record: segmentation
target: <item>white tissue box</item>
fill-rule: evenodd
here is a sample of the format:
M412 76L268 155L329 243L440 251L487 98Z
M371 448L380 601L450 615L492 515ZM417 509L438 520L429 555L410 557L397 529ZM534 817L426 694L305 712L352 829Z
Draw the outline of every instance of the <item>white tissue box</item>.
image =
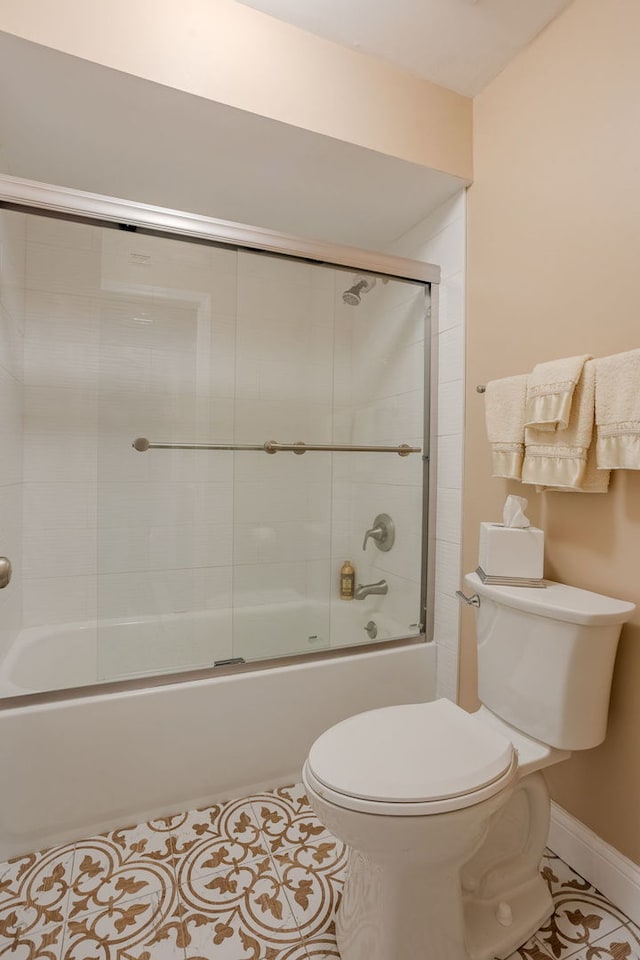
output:
M481 522L480 527L479 552L479 565L487 576L538 579L543 577L544 555L544 531L536 527L520 528L511 528L497 523Z

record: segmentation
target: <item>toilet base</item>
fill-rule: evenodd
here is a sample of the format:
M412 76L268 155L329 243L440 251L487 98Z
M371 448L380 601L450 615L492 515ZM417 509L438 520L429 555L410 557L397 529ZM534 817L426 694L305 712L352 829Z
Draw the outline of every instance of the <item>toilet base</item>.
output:
M422 818L372 815L337 807L317 794L305 780L310 802L325 826L351 846L349 868L336 921L337 940L342 960L489 960L507 958L533 934L553 912L552 898L539 870L549 826L549 796L541 773L529 774L499 794L472 807Z
M473 896L461 896L459 887L460 875L457 869L439 873L433 880L426 878L423 869L394 869L369 862L355 850L351 856L348 875L336 921L337 942L342 960L410 960L416 956L424 960L502 960L509 957L532 936L553 913L554 905L547 885L537 871L517 889L510 887L499 897L483 900ZM463 907L462 918L458 909L460 902Z
M502 960L509 957L533 935L551 915L554 909L552 898L542 877L538 874L518 890L509 892L507 901L482 901L474 900L465 904L466 947L469 960ZM500 909L503 902L508 910Z
M341 960L471 960L466 944L466 927L461 880L463 864L483 845L492 818L507 802L513 790L509 789L471 808L420 818L371 816L335 808L310 791L310 800L320 818L336 833L341 827L344 838L351 846L348 872L336 921L337 941Z

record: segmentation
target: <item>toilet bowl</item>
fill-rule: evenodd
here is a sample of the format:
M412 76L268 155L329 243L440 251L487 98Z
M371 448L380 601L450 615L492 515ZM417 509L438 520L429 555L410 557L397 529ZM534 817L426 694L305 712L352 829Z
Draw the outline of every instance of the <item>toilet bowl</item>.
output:
M310 803L323 824L352 848L349 873L337 919L337 934L342 960L399 960L403 957L440 960L482 959L509 954L532 934L552 911L551 898L538 870L548 831L548 799L543 779L530 771L569 755L532 742L525 783L515 747L497 717L492 724L488 710L473 716L445 699L433 702L385 708L352 717L330 729L314 743L302 773ZM490 856L477 857L501 811L509 821L523 796L532 815L524 859L520 831L515 846L506 826L496 829ZM512 895L515 884L521 888L516 906Z
M604 739L613 659L622 623L633 613L634 605L553 583L546 591L486 586L473 574L465 581L481 595L478 622L480 695L483 705L472 715L447 700L382 708L346 719L321 735L311 747L302 775L308 798L320 820L351 849L347 876L335 924L341 960L489 960L508 957L535 932L554 909L550 894L538 871L549 827L549 795L540 770L569 756L571 751ZM531 701L537 694L544 709L536 714ZM490 677L482 667L491 664Z

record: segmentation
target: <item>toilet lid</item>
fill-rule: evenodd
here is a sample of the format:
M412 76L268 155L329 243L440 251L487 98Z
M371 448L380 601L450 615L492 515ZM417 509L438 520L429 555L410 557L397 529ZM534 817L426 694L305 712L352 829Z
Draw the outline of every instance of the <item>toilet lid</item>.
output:
M403 803L432 801L457 797L477 791L501 777L513 764L514 753L512 744L503 734L482 723L447 699L432 702L381 708L351 717L329 729L316 740L309 753L308 764L314 776L333 791L363 800Z

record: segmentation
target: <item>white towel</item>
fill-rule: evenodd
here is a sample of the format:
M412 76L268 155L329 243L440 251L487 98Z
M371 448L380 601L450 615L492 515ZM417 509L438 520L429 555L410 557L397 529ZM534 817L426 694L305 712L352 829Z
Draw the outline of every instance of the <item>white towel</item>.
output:
M597 463L599 468L640 470L640 349L635 349L627 352L596 360L596 413L597 435Z
M525 414L525 426L549 432L568 428L573 396L575 387L580 378L585 362L591 358L588 354L552 361L536 365L529 378Z
M584 492L584 485L587 479L587 456L592 444L594 428L595 380L595 361L588 361L583 365L582 374L575 389L568 428L552 433L547 431L526 427L525 432L525 453L521 481L546 487L559 488ZM597 479L589 471L589 488L593 487ZM602 478L604 486L601 492L606 492L608 481Z
M519 375L488 382L486 386L485 399L485 412L487 433L491 447L492 465L492 476L519 480L521 476L522 462L524 450L524 416L527 380L527 375Z
M592 493L607 493L610 480L610 471L605 469L598 469L596 459L596 436L594 431L592 442L587 453L586 467L580 488L558 487L551 487L539 486L536 488L537 492L569 492Z

